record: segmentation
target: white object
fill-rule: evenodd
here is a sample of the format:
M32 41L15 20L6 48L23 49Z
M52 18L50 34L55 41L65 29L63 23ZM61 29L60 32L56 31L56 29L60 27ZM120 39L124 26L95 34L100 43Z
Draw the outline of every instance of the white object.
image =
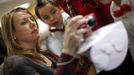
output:
M48 37L47 44L47 48L55 54L59 56L61 55L61 51L63 47L63 34L65 33L61 32L52 32L50 36ZM65 25L66 25L68 18L70 17L67 13L63 12L62 14L63 20L63 25L62 23L61 27Z
M97 70L98 71L104 70L107 71L112 70L116 68L122 64L125 58L127 53L128 43L128 38L126 30L122 21L118 21L118 22L113 23L105 26L93 32L93 34L87 38L83 44L81 46L78 51L78 54L88 54L87 56L91 57L89 59L94 63Z
M113 17L115 21L122 20L125 26L128 33L129 43L129 49L131 56L134 62L134 33L133 35L134 29L134 0L121 0L121 4L127 4L131 6L132 11L130 12L125 13L123 16L118 17L114 17L113 12L114 11L119 9L119 5L118 7L113 1L110 8L111 12L111 14Z
M54 32L56 33L51 33L51 35L48 39L47 41L48 49L54 53L55 54L59 56L61 55L61 51L63 47L63 32Z

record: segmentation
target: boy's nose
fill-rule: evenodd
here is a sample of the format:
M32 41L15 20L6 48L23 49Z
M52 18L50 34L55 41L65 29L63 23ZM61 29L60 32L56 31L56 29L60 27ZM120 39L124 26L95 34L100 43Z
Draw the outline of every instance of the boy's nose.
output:
M51 22L52 21L54 20L54 16L52 14L50 17Z

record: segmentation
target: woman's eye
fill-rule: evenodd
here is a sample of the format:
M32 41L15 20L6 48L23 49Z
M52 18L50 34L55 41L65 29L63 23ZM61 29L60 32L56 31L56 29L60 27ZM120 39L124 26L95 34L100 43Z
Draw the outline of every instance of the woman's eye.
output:
M34 22L35 22L35 20L32 16L30 19Z
M20 24L24 25L26 24L26 21L25 21Z

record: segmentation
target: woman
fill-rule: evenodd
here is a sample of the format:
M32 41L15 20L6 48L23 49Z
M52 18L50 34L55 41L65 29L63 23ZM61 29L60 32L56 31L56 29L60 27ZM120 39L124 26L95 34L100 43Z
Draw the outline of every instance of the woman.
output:
M82 67L84 66L78 66L81 68L77 69L79 61L79 59L77 56L76 51L77 53L77 47L83 42L78 40L83 39L82 35L85 33L86 29L84 29L84 31L77 33L79 32L76 32L80 24L86 21L82 16L77 16L72 18L68 23L68 24L65 29L64 38L64 43L61 56L58 58L57 63L54 62L55 57L46 52L47 53L42 54L40 51L39 43L38 42L39 38L38 27L37 23L35 19L27 9L21 8L16 8L11 11L3 16L1 21L2 25L2 36L4 41L7 48L7 57L5 62L4 63L4 75L79 75L80 72L82 72ZM54 63L58 65L57 66L55 69L54 67Z

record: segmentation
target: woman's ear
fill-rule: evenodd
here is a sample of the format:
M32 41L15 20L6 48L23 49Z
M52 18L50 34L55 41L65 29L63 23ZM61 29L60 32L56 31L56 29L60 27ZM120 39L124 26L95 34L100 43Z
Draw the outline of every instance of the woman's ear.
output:
M14 33L12 33L12 37L15 41L16 39L16 37Z
M14 40L18 39L15 37L17 36L12 35L14 36L12 36Z

